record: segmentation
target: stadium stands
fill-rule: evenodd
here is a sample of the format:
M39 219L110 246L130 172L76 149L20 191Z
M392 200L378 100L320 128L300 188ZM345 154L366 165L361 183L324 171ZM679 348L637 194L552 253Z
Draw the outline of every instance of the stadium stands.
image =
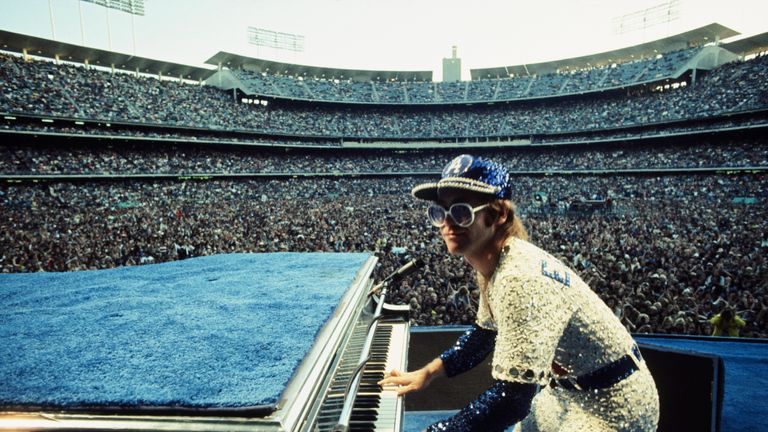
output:
M412 305L412 319L419 324L467 323L473 320L478 288L462 261L444 255L438 235L426 222L419 204L408 196L409 188L421 180L411 177L356 179L339 177L249 180L68 182L4 185L2 200L4 225L0 246L5 253L0 264L4 272L81 270L173 260L191 256L240 251L376 251L382 260L378 275L394 270L402 260L401 250L430 262L426 271L403 284L396 299ZM719 309L718 297L733 303L748 323L744 335L765 336L767 255L766 207L733 200L737 197L749 197L763 203L766 198L765 175L639 176L519 177L515 195L533 239L571 264L616 311L634 332L706 333L706 318ZM568 205L587 199L611 199L610 211L569 213ZM544 196L545 206L534 196Z
M768 141L762 132L768 124L768 56L726 64L711 71L683 77L686 87L658 90L699 52L690 48L641 61L579 71L453 83L357 81L290 77L235 70L254 95L269 96L267 105L240 103L244 93L49 62L0 55L0 112L5 114L0 172L7 180L0 189L0 268L2 272L69 271L151 263L228 252L321 251L375 251L379 257L378 278L394 270L406 256L422 256L429 264L426 271L404 282L395 294L397 301L412 305L412 322L421 325L471 323L479 294L469 269L458 259L445 256L441 241L407 191L425 175L433 176L455 153L468 152L499 159L516 172L515 197L535 243L554 252L582 275L633 332L708 334L708 320L727 300L747 322L745 336L768 337L767 211ZM405 142L413 148L400 148L346 149L349 141ZM424 142L440 142L447 149L424 149ZM59 175L87 175L89 179L55 178ZM112 178L121 175L144 176L140 179ZM189 181L191 175L214 177ZM628 86L626 90L598 92Z
M117 145L91 144L64 145L60 143L45 145L37 143L24 146L18 145L0 155L0 174L11 175L88 174L217 174L273 174L290 175L296 173L319 174L329 173L366 174L429 172L438 172L457 150L425 151L396 154L350 149L336 154L297 152L287 153L260 148L241 147L237 149L207 146L188 142L159 147L149 138L144 141ZM474 152L499 161L513 171L532 172L645 170L682 170L686 169L768 167L768 138L759 137L746 140L720 142L704 139L698 142L673 145L666 142L627 145L619 143L583 146L571 146L554 151L549 147L525 147L512 150L475 150Z
M764 109L768 106L768 55L745 62L727 64L697 79L696 85L673 91L659 92L637 89L637 94L609 93L580 98L544 99L513 104L456 107L432 105L428 108L415 109L421 102L439 93L448 101L460 94L480 94L465 83L453 90L435 91L436 83L389 83L379 92L373 83L370 94L413 101L413 105L398 107L374 106L272 103L268 106L233 103L232 94L218 89L98 71L75 66L23 60L5 55L2 59L0 89L10 97L2 99L0 111L12 114L28 114L93 120L135 122L145 124L226 130L233 129L262 133L342 137L350 139L440 139L486 137L511 137L635 127L656 123L679 122L694 119L708 119ZM275 76L271 84L280 90L280 97L299 98L308 96L310 85L296 85L293 78ZM542 76L531 80L525 91L565 86L568 81ZM516 79L508 79L503 86L499 84L493 93L508 94L507 82L512 83Z
M410 105L418 104L490 102L529 98L536 98L579 94L614 88L618 88L677 77L676 73L702 49L690 48L631 62L573 72L565 71L537 76L525 76L465 82L409 82L396 84L360 82L350 80L342 81L311 77L289 77L256 72L240 69L233 71L235 76L241 81L245 93L269 97L306 99L313 101L367 103L372 104L393 103ZM498 87L503 90L498 93L494 90Z

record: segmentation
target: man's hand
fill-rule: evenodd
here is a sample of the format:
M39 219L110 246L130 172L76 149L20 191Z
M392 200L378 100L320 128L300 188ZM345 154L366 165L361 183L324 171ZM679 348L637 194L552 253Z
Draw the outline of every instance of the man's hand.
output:
M398 395L403 395L415 391L419 391L427 387L434 378L444 373L442 362L439 358L434 360L422 368L411 372L402 372L397 370L393 370L385 374L385 378L377 383L386 389L396 390Z
M386 374L384 379L377 383L385 389L396 390L398 395L403 395L413 391L418 391L424 388L428 385L427 378L427 372L420 368L419 370L411 372L402 372L397 370L393 370Z

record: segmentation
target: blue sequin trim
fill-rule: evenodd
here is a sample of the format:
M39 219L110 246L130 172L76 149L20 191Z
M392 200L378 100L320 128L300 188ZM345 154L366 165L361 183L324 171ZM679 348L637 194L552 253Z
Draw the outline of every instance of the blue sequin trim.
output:
M484 329L474 325L458 338L454 345L440 355L447 376L450 377L457 375L473 368L483 361L495 348L496 332L491 330Z
M539 389L538 385L517 383L499 380L495 380L492 386L452 417L435 423L426 428L427 432L488 432L503 431L508 427L515 424L527 416L530 411L532 400Z

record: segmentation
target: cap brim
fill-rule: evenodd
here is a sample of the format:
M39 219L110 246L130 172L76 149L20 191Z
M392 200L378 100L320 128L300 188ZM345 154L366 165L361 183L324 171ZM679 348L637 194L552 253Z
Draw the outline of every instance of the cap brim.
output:
M411 192L412 196L419 199L433 201L437 201L437 183L423 183L425 184L418 185L413 188Z
M437 201L438 197L439 190L461 190L483 195L488 195L492 197L496 197L499 189L475 180L458 177L447 177L436 183L425 183L417 186L412 189L411 193L415 198L432 201Z

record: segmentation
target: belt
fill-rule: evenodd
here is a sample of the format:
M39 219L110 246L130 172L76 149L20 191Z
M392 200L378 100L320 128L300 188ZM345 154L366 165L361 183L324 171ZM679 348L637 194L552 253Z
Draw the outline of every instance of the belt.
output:
M636 344L631 348L630 353L592 372L577 377L569 376L551 379L550 385L554 387L559 386L569 390L578 391L585 391L608 388L633 374L635 371L639 370L642 357L638 347Z

